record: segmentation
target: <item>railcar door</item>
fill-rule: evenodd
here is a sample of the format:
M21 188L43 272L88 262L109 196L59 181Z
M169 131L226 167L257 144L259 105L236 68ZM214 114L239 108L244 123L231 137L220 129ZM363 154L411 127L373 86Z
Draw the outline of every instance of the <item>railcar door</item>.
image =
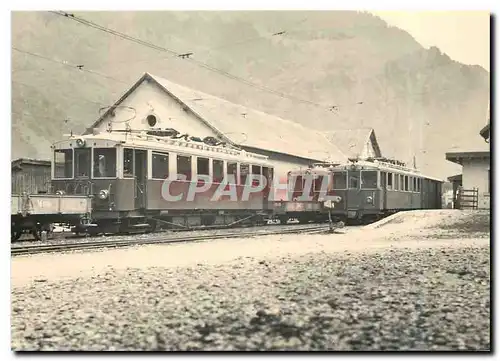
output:
M387 172L380 172L380 183L382 195L381 193L382 201L381 199L382 203L381 205L383 210L386 210L387 208Z
M147 151L143 150L135 149L134 151L135 165L134 163L135 197L135 208L137 209L146 208L147 192L147 162Z

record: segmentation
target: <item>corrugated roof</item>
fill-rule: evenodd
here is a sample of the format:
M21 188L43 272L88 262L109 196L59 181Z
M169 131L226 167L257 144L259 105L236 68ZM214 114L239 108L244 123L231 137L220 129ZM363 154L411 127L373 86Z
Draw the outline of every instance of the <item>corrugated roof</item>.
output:
M311 130L297 123L225 100L221 98L172 82L161 77L146 73L104 114L84 133L88 134L95 127L117 106L122 102L145 80L152 80L169 95L173 97L189 109L206 124L216 131L218 131L235 144L296 156L317 161L322 161L326 160L343 162L347 160L347 156L333 143L327 140L321 132Z
M350 129L330 131L325 133L325 137L339 148L342 152L350 157L356 157L361 154L365 145L371 137L374 145L377 157L381 156L379 147L375 137L374 130L371 128L360 128L358 129Z

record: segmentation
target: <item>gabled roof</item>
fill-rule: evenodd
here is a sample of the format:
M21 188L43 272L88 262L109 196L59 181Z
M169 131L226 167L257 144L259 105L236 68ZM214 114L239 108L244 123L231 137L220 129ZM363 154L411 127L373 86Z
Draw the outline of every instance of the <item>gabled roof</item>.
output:
M324 133L326 138L332 143L336 145L342 152L350 157L356 157L361 154L366 143L371 140L375 150L375 157L381 157L381 152L375 134L374 129L370 128L361 128L357 129L348 129L331 131Z
M348 158L337 146L329 141L318 131L311 130L295 122L287 120L238 104L233 103L218 97L180 85L149 73L145 73L122 97L87 130L86 134L92 133L92 129L97 126L145 80L156 84L168 95L177 101L188 111L209 127L223 139L232 143L275 152L287 154L314 160L322 160L328 155L328 160L339 161L344 161Z

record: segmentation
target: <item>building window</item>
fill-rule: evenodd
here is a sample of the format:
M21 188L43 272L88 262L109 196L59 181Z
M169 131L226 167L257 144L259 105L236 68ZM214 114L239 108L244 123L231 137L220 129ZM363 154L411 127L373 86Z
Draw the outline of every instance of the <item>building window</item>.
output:
M147 121L149 126L152 127L156 125L157 123L157 119L155 115L151 114L147 116Z
M153 152L152 155L152 178L157 179L167 179L169 175L169 154L165 153Z
M93 177L97 178L116 177L116 148L94 148L93 171Z
M208 158L204 158L198 157L197 160L197 174L200 175L204 175L208 176L209 174L209 160Z
M89 148L85 149L75 149L75 177L83 177L87 178L90 177L90 168L91 164L90 159L91 155L90 154L91 150L92 149Z
M191 156L187 156L177 155L177 174L179 175L183 175L185 176L187 181L190 181L192 176L191 167Z
M223 181L224 177L224 162L221 160L213 160L213 181L219 183Z
M54 151L54 178L73 178L73 149L59 149Z

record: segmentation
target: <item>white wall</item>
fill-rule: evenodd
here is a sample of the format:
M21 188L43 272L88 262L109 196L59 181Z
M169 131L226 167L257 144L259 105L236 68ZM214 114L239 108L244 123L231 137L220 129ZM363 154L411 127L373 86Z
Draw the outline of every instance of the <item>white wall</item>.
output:
M464 189L478 188L479 192L478 193L478 203L479 208L490 208L490 195L488 192L488 186L489 180L488 171L490 168L490 160L473 160L468 161L464 161L463 166L463 176L462 185Z
M375 152L372 141L370 140L368 140L364 145L363 150L361 156L361 158L375 157Z
M190 112L184 111L179 103L169 96L157 86L148 82L142 82L125 100L115 111L115 116L107 116L98 128L102 131L107 130L109 120L113 121L112 126L112 130L122 130L126 129L126 120L131 119L128 123L131 129L135 130L142 129L151 129L145 118L150 114L154 114L157 118L157 123L153 128L173 128L177 130L182 134L187 133L192 136L203 137L215 135L213 131L199 120ZM135 118L133 110L125 108L125 106L130 107L135 109Z

